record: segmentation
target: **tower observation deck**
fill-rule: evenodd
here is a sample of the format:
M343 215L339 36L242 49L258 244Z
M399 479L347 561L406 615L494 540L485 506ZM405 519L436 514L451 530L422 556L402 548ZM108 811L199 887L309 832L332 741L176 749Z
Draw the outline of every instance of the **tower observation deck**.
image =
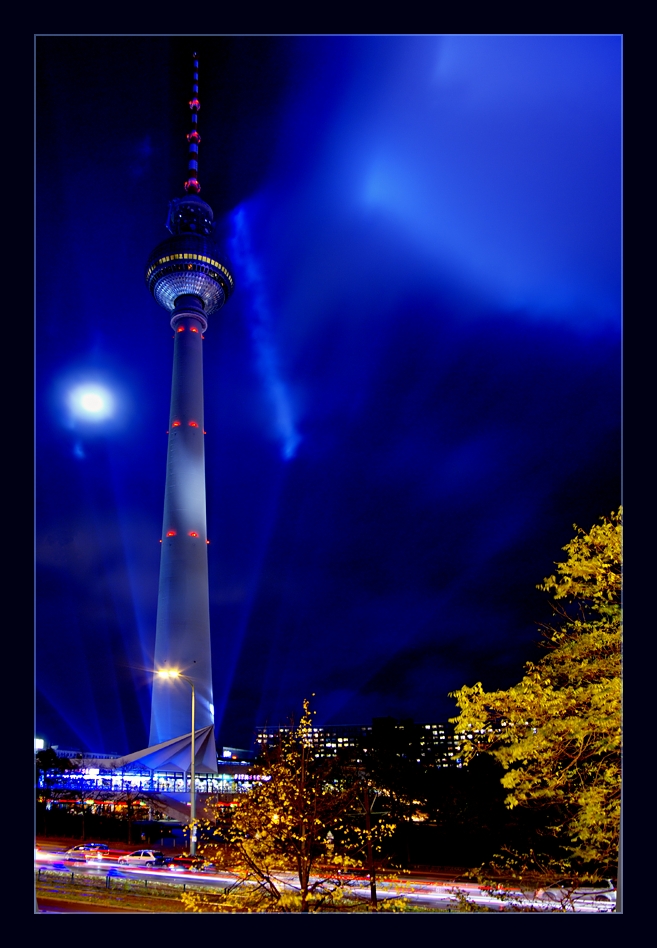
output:
M158 304L168 311L174 335L173 371L168 436L168 444L154 662L155 670L174 669L194 680L196 699L196 726L198 730L214 724L208 578L204 440L203 341L210 317L218 311L232 294L235 282L228 262L213 241L213 209L199 197L198 156L201 139L198 130L198 60L194 52L189 147L188 175L184 185L185 196L171 200L166 225L171 235L151 252L146 269L146 283ZM184 681L154 677L150 732L151 746L191 732L190 692Z

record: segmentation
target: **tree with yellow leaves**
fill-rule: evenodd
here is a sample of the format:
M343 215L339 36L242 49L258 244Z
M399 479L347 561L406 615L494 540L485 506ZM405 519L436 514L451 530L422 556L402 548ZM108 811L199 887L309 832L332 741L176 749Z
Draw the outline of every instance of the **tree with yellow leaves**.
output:
M306 912L367 909L367 904L351 895L348 883L349 871L363 864L360 850L375 847L378 837L369 825L364 831L355 824L355 817L362 815L362 788L356 779L343 779L337 760L317 760L312 741L312 712L306 699L299 725L283 735L263 767L262 778L233 810L228 826L218 827L219 836L229 840L220 867L233 873L235 881L220 897L210 897L191 892L183 895L186 907L195 911Z
M506 770L501 782L508 792L505 805L544 809L543 832L552 836L561 851L552 854L551 863L593 879L615 875L618 857L620 822L621 728L621 571L622 507L586 532L576 526L576 536L563 548L568 558L538 588L553 594L554 621L544 627L546 656L536 663L528 662L521 682L505 691L485 692L481 682L453 693L461 713L453 721L458 732L475 735L472 743L466 742L466 753L487 752L497 759Z

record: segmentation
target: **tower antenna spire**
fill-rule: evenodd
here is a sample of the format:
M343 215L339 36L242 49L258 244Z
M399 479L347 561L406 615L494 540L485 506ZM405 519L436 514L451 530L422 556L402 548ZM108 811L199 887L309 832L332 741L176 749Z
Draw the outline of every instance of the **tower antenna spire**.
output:
M193 72L192 97L189 102L189 107L191 111L191 129L187 136L189 157L188 162L188 176L184 184L185 192L189 194L199 194L201 189L198 179L198 156L201 139L197 129L198 119L198 113L200 109L200 102L198 96L198 71L199 65L196 51L192 54L193 60Z

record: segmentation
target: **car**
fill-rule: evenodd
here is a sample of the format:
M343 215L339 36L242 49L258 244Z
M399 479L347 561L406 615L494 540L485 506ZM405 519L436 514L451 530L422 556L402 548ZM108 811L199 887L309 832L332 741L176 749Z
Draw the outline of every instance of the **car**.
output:
M569 887L564 885L556 884L537 891L536 898L560 902L565 904L580 905L593 902L607 904L610 908L615 907L617 898L617 891L613 880L607 880L602 885L596 886Z
M213 871L214 866L201 857L185 855L181 855L168 859L166 868L172 871Z
M124 865L153 868L165 866L167 861L166 857L161 851L151 850L139 850L132 853L119 857L118 861L119 865Z
M87 842L73 847L67 850L64 854L65 861L99 861L109 856L109 848L106 844L93 842Z

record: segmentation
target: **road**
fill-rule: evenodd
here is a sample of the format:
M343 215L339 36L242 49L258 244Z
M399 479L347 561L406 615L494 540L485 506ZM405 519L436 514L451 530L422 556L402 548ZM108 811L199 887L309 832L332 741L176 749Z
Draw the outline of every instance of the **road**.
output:
M556 889L536 892L500 887L494 893L474 883L437 881L426 876L410 875L398 878L388 878L377 881L377 896L380 900L402 898L417 905L432 909L450 909L457 911L465 907L458 902L466 898L471 907L465 910L601 913L613 912L615 908L615 892L609 892L578 890L574 893ZM227 872L189 871L176 871L165 868L148 869L118 866L118 858L121 852L111 852L109 856L93 862L71 862L63 852L55 851L45 843L35 853L35 870L53 869L91 876L104 876L110 889L114 879L129 878L143 881L146 893L149 882L189 887L196 885L215 888L219 891L234 883L236 876ZM351 877L344 880L355 897L370 900L369 879ZM292 889L296 887L294 874L290 873L279 876L279 883Z

